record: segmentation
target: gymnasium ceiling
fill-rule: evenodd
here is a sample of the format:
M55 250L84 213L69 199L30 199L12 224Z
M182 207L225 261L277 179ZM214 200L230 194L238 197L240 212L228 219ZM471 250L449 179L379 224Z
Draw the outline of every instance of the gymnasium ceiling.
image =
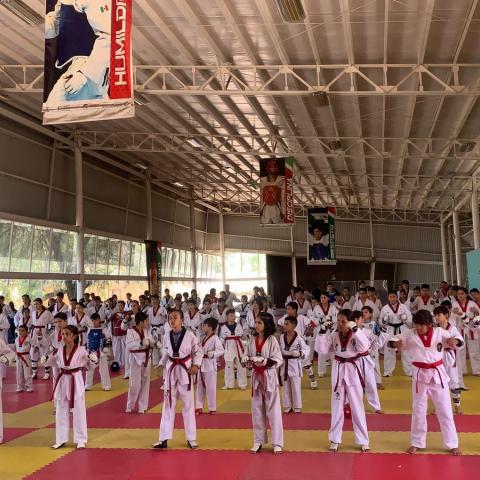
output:
M134 62L136 66L137 104L135 119L76 125L85 150L95 151L142 176L141 164L149 167L155 183L183 197L192 192L196 200L231 213L255 214L258 210L258 159L265 156L292 154L295 158L295 196L298 208L310 205L336 205L344 218L373 215L374 219L437 221L455 206L468 210L472 188L477 189L480 170L480 104L477 99L480 91L480 8L478 0L301 0L306 14L302 23L285 23L274 0L134 0ZM0 5L0 104L11 106L41 121L43 25L28 27ZM38 13L43 13L43 0L27 0ZM63 136L72 136L72 126L56 128ZM326 96L312 94L324 91Z

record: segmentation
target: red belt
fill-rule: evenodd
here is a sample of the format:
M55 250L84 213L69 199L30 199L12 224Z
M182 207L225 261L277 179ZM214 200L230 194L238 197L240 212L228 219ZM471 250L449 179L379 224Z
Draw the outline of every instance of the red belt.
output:
M435 369L438 374L439 375L442 388L444 388L442 377L437 367L443 365L443 360L439 360L439 361L433 363L413 362L411 364L420 369ZM416 383L416 393L418 393L418 380L419 370L418 370L417 374Z
M339 362L341 364L350 363L354 365L358 374L362 388L365 389L365 382L360 370L356 362L358 355L354 357L347 357L349 358L342 357L335 355L335 360ZM336 392L338 387L339 377L339 373L337 370L337 378L334 390L334 392Z
M27 361L26 361L24 357L30 354L28 353L30 352L16 352L16 354L27 367L29 367L29 365Z
M179 366L180 368L184 369L188 376L189 381L188 388L189 392L191 390L192 382L191 376L186 366L187 360L191 359L191 355L187 355L186 357L180 358L173 357L169 357L171 364L169 368L167 376L168 376L168 392L169 402L171 406L171 390L172 392L171 383L171 377L174 369Z
M256 375L259 375L259 380L262 392L262 397L265 397L265 395L267 391L267 387L266 383L267 381L266 377L265 372L268 368L265 366L259 366L253 365L253 372L251 381L252 385L252 398L254 394L254 379Z
M60 371L55 381L54 389L53 390L51 399L53 399L57 387L60 379L64 375L70 375L70 398L69 405L70 409L74 409L75 387L75 380L73 374L82 371L83 369L79 367L70 369L59 368Z
M356 359L361 358L369 356L369 354L368 349L367 351L357 354ZM363 372L363 379L367 378L366 377L365 366L365 362L362 362Z
M150 348L143 348L145 349L141 349L129 350L130 353L145 353L146 355L144 366L147 367L148 365L150 353Z
M229 336L225 338L227 341L230 340L235 340L236 342L237 351L238 355L238 357L240 360L244 351L244 348L241 340L241 336Z

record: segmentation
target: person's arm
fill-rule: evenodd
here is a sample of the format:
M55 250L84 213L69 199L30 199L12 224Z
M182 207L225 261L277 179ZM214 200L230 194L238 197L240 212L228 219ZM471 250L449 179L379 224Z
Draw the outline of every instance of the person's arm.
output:
M283 358L279 344L275 337L271 336L271 344L269 354L269 358L267 358L266 366L269 368L279 368L283 363Z
M45 15L45 39L51 39L55 38L59 35L60 17L61 1L57 1L56 5L55 5L54 9Z
M213 358L217 359L223 356L225 351L224 348L224 347L221 341L217 336L214 341L214 349L212 353L213 354Z

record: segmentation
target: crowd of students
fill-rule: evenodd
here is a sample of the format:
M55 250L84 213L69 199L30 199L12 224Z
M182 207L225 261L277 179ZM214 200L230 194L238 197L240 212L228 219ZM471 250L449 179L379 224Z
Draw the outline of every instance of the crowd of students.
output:
M428 397L433 401L443 436L444 446L454 454L460 453L453 415L462 413L460 399L469 360L473 375L480 375L480 292L442 283L432 295L427 284L411 289L407 280L389 293L384 306L373 288L360 281L354 296L347 287L338 292L330 282L322 292L317 287L308 293L300 286L292 288L283 308L276 308L262 289L255 287L252 297L237 298L227 284L218 297L214 288L201 300L196 290L173 297L166 288L163 298L146 292L135 301L129 293L123 301L114 296L105 301L91 292L78 301L70 297L68 305L62 292L45 307L41 298L22 297L23 306L14 314L15 342L8 344L9 310L0 296L0 386L8 365L16 367L17 392L32 392L41 367L44 381L51 378L56 418L56 450L68 442L70 413L73 412L73 434L77 448L85 448L88 439L85 391L92 389L94 373L98 367L103 390L111 390L110 371L122 371L129 384L125 413L145 413L148 407L152 366L162 368L164 398L158 441L152 447L165 450L173 434L176 404L181 401L186 441L189 448L196 449L196 415L216 413L217 375L218 367L224 367L224 389L251 389L254 438L252 452L258 453L267 442L267 418L271 431L271 441L274 453L283 452L282 413L300 414L302 410L302 376L306 372L311 389L318 389L317 377L324 377L331 368L331 427L329 431L330 451L336 452L341 444L344 418L352 417L355 440L363 452L370 451L364 396L374 412L383 413L377 391L383 387L380 358L383 354L383 377L393 376L399 351L404 374L412 377L412 417L410 454L426 447ZM4 429L0 419L0 443ZM317 372L312 368L317 359Z

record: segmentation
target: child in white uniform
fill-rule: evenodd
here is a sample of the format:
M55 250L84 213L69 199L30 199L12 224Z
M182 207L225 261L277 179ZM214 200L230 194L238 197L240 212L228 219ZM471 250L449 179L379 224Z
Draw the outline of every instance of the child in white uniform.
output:
M262 311L255 320L256 335L248 342L242 361L243 365L253 369L252 378L252 419L254 438L254 442L251 452L258 453L267 440L267 430L266 423L267 417L270 425L273 450L276 454L281 453L283 448L283 427L277 369L284 363L279 344L274 335L276 329L272 315Z
M16 378L17 384L16 391L19 392L33 392L32 379L32 372L30 354L31 347L27 327L21 324L18 328L18 336L15 341L15 350L17 358L16 365Z
M146 412L148 406L150 383L151 359L151 350L155 343L152 336L149 332L148 317L146 313L140 311L135 314L135 326L127 331L126 342L126 346L127 352L130 358L130 372L128 396L127 400L126 413L131 413L138 402L138 412L142 414Z
M88 369L86 376L86 382L85 389L90 390L93 384L94 373L98 365L102 386L104 391L111 391L111 383L108 365L108 355L111 350L111 334L108 329L101 326L102 320L98 313L93 313L91 316L92 325L87 334L87 349L89 353L94 352L98 359L98 364L94 365Z
M301 379L303 375L302 361L309 356L309 348L303 339L295 330L298 320L294 317L287 317L284 322L283 333L280 338L280 347L283 358L283 363L280 368L279 373L279 382L282 387L282 397L284 413L301 413L302 406L301 383Z
M223 343L225 351L224 355L225 363L225 373L224 375L225 385L222 389L231 389L235 388L235 368L237 373L237 380L238 386L241 390L245 390L247 385L247 379L245 367L241 365L241 359L244 354L244 346L242 342L243 329L236 321L234 309L229 309L226 315L227 323L220 328L220 338Z
M444 348L443 359L446 372L449 378L449 386L453 405L456 413L458 414L462 414L460 402L461 388L460 390L459 380L457 358L457 350L449 348ZM462 338L455 325L451 324L449 321L450 313L448 307L444 305L434 308L434 317L439 327L449 332L452 337L457 338Z
M224 347L219 337L215 334L218 324L217 320L213 317L206 319L203 323L202 328L204 335L201 340L200 344L203 351L203 360L197 378L196 415L202 414L203 405L206 397L209 414L214 414L216 410L217 365L218 360L224 353Z
M368 350L370 345L366 336L353 321L352 311L344 309L339 312L337 318L338 331L327 333L326 329L322 328L317 338L316 348L320 353L327 354L331 352L335 354L332 368L331 427L329 431L330 451L334 452L338 451L338 446L342 441L342 435L344 420L344 406L347 400L350 405L354 432L356 442L364 452L369 451L369 441L363 399L363 390L364 382L358 361L358 355Z
M378 323L374 322L372 328L368 327L364 328L364 318L362 312L355 311L352 312L353 318L357 326L365 335L369 342L369 349L358 354L358 361L365 384L365 395L369 404L373 409L375 413L382 414L380 402L378 394L376 378L375 377L375 361L372 357L371 353L372 349L376 350L378 354L378 348L382 346L386 338L386 334L382 334L381 330ZM364 310L371 307L365 306Z
M401 334L389 341L392 347L409 352L412 359L413 370L412 385L413 408L411 430L411 445L407 452L412 454L426 447L428 397L433 401L440 426L445 447L454 455L459 455L458 438L453 416L448 385L449 379L443 361L443 350L447 348L456 349L464 344L460 337L452 337L451 333L439 327L433 327L433 320L429 311L419 310L413 317L414 329Z
M34 306L35 308L32 314L31 346L32 374L32 378L36 380L37 376L38 360L43 356L47 354L49 345L48 335L47 335L49 326L53 323L53 317L50 311L44 307L42 299L36 298L34 301ZM45 365L45 373L43 379L50 379L50 368Z
M57 449L63 447L68 441L69 434L70 412L73 408L73 423L74 441L79 449L84 449L87 442L87 426L85 396L85 388L82 371L98 361L94 353L89 355L84 347L79 345L79 333L77 327L69 325L63 329L63 339L65 346L56 353L50 356L43 356L41 360L46 366L57 366L58 373L53 394L56 407L56 443L51 447Z
M170 331L164 337L161 364L164 369L164 400L160 425L159 441L153 445L154 448L166 449L168 440L173 437L173 432L177 401L182 400L182 411L186 440L189 448L194 449L198 447L196 440L196 427L194 403L194 392L192 386L192 377L197 374L203 359L203 351L199 344L198 338L183 326L183 311L173 310L169 315Z

